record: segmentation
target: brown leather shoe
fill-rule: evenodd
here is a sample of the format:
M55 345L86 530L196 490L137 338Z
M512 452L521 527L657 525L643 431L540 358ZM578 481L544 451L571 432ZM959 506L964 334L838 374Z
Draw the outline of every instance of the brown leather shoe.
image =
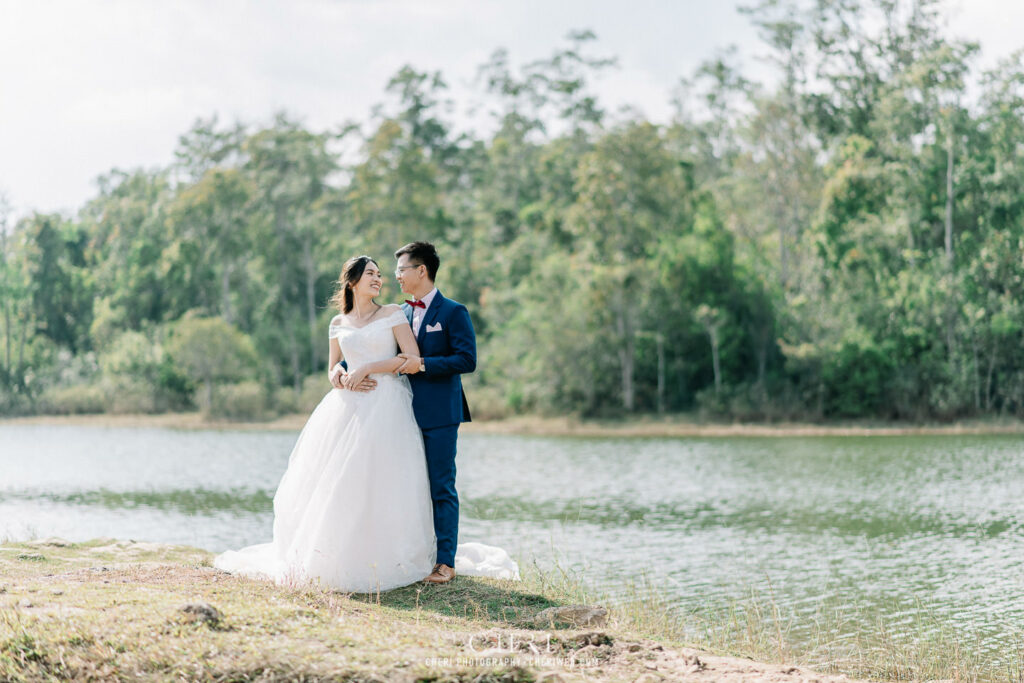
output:
M423 582L434 584L442 584L447 583L455 577L455 570L450 566L443 564L436 564L433 571L430 575L423 579Z

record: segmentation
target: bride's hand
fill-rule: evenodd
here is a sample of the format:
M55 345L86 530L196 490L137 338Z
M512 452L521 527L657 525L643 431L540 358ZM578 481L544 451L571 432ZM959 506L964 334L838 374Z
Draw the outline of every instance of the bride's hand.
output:
M359 369L346 375L342 378L342 383L346 389L355 390L362 384L364 379L367 377L367 373L363 370Z

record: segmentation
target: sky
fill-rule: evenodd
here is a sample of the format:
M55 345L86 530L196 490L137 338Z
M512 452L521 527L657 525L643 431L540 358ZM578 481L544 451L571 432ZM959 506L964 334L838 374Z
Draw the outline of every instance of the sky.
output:
M618 57L618 67L605 73L592 88L609 111L628 104L656 122L670 117L672 90L704 60L730 45L738 46L740 62L756 75L762 53L755 32L736 10L736 0L463 0L162 0L0 0L0 188L18 217L33 211L72 213L97 192L96 178L112 169L153 168L171 164L177 140L196 120L216 114L221 122L267 123L275 111L285 110L317 131L351 120L366 121L374 104L383 101L386 81L404 65L443 73L458 104L472 97L475 70L498 47L507 48L514 65L545 57L564 44L568 31L589 28L599 37L591 49L594 55ZM1024 4L1002 0L950 0L950 29L952 34L981 42L983 67L1023 46Z

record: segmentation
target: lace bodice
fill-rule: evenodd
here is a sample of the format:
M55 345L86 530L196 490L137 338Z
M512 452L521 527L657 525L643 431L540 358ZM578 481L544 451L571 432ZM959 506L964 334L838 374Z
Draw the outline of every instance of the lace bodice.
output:
M344 358L350 371L364 364L392 358L399 352L392 328L399 325L408 325L408 320L400 309L388 315L373 321L359 328L354 328L338 324L332 324L329 329L329 338L337 338Z

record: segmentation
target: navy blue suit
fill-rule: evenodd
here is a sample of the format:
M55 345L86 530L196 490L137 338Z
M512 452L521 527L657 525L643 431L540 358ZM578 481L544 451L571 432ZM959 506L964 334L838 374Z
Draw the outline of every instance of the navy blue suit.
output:
M458 498L455 486L456 469L455 462L458 426L472 420L461 382L461 374L473 372L476 367L476 352L475 333L465 305L446 298L438 290L426 311L416 338L426 371L409 375L413 393L413 411L423 435L433 507L434 526L437 543L437 562L453 567L458 535ZM403 310L412 325L413 307L403 303Z

